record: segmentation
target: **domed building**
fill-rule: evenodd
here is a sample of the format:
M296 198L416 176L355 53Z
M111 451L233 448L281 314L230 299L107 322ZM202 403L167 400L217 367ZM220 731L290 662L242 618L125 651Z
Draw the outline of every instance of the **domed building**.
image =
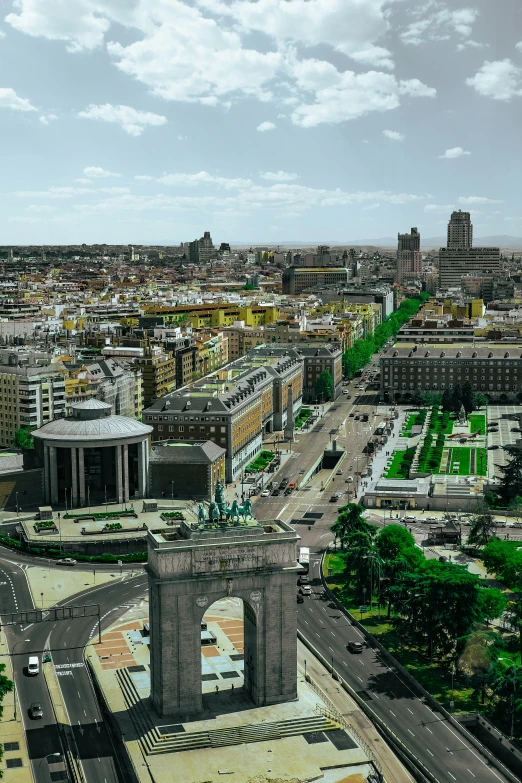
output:
M64 504L72 508L87 504L97 505L113 501L120 503L147 496L149 451L149 437L153 428L131 418L112 414L110 405L95 399L71 405L72 416L54 419L32 433L35 440L35 448L41 459L44 467L44 491L46 502L53 505Z

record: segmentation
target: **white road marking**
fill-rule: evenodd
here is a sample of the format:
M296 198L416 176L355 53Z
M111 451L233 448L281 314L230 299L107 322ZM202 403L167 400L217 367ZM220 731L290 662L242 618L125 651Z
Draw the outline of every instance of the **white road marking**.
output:
M476 777L474 773L468 768L467 767L467 771L474 777Z
M407 729L409 733L413 736L415 736L413 732L409 729Z
M391 709L389 710L391 714L395 717L396 717L395 713L393 713L393 712Z
M448 774L455 780L457 780L452 773L448 771Z
M358 676L356 677L362 682L363 682L362 678Z
M427 747L426 749L428 753L430 753L431 756L434 757L434 755Z
M413 715L414 713L410 710L412 709L407 708L409 712Z

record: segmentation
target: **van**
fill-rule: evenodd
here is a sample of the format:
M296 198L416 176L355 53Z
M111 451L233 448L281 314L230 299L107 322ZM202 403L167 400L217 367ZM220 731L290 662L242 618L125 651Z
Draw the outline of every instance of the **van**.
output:
M29 657L27 670L29 675L33 676L39 674L39 660L37 656Z

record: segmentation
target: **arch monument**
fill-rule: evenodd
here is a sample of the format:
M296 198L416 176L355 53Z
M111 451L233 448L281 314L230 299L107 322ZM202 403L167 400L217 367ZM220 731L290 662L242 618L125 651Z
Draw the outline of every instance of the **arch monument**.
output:
M191 523L183 522L173 530L148 533L148 563L146 568L149 580L151 697L154 708L160 716L174 715L187 717L202 712L201 659L201 622L206 609L219 599L228 596L242 598L244 607L244 688L255 706L263 706L297 699L297 615L296 611L297 545L299 537L289 525L281 521L261 522L251 519L221 521L201 519Z

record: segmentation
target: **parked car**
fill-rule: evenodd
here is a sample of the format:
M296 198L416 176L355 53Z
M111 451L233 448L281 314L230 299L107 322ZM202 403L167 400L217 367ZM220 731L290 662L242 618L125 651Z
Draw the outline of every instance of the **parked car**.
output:
M261 497L267 497L271 495L270 490L266 489L261 492Z
M63 558L56 561L56 564L59 565L71 566L75 566L77 562L75 559L71 558Z
M364 644L362 642L356 641L350 641L346 646L347 650L352 653L362 653L364 648Z
M43 710L41 705L38 701L31 704L29 711L30 717L33 719L38 719L43 718Z
M312 594L312 589L310 585L303 585L300 587L300 591L303 596L308 596Z

